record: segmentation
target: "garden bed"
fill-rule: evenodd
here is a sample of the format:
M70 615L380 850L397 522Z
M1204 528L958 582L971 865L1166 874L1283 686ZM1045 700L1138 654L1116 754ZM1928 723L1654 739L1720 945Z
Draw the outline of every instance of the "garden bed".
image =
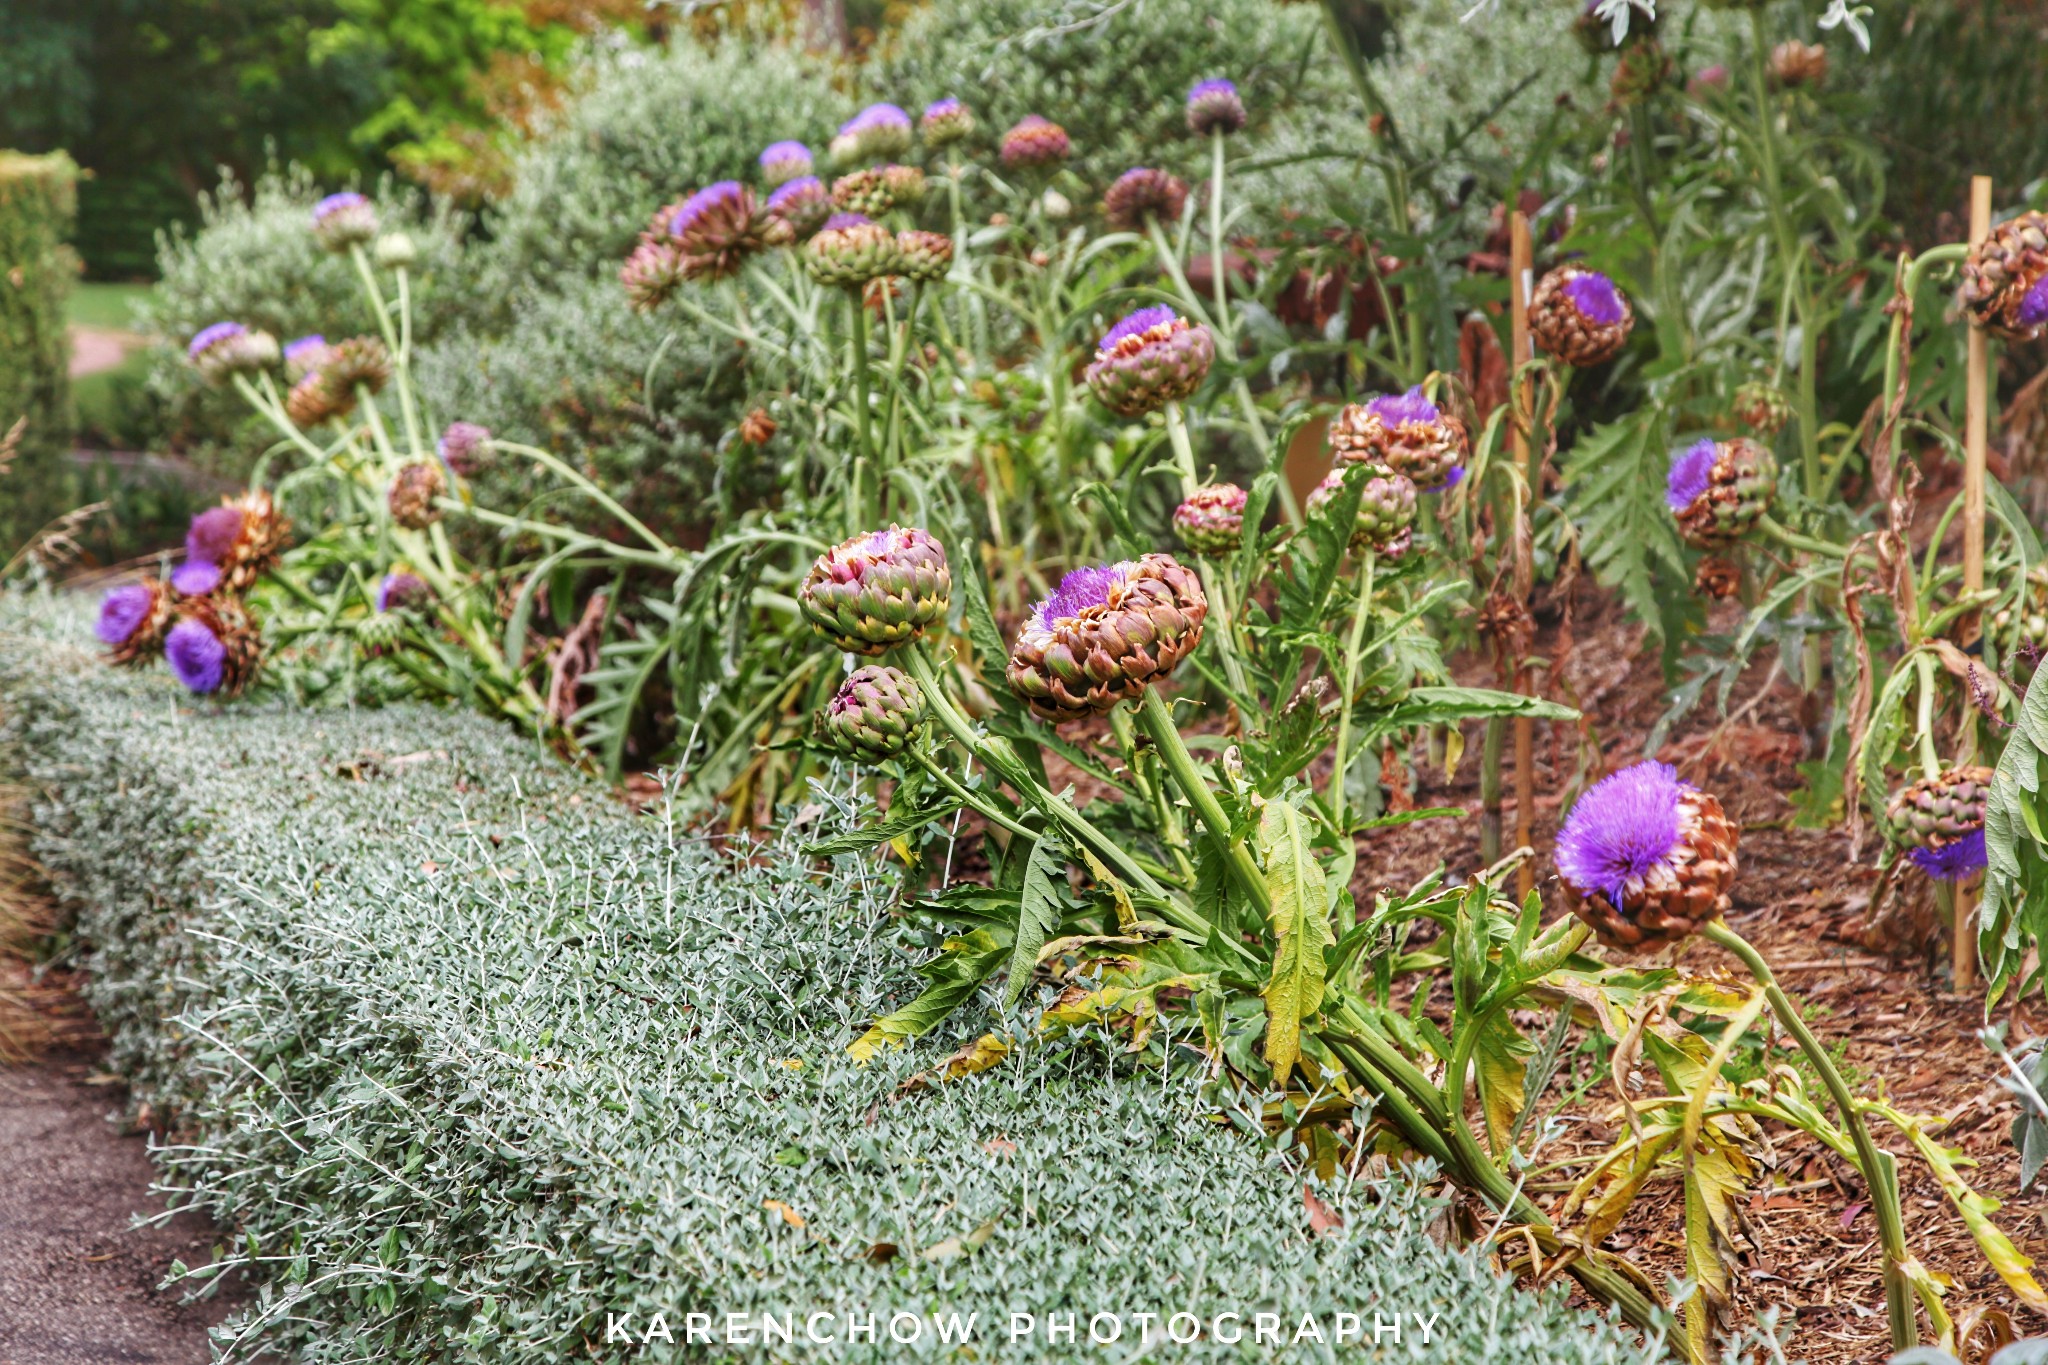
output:
M1206 1323L1198 1352L1263 1357L1252 1313L1333 1336L1352 1314L1404 1318L1406 1341L1382 1340L1372 1358L1554 1362L1641 1361L1645 1347L1551 1295L1516 1294L1471 1254L1441 1249L1435 1205L1399 1178L1311 1182L1177 1084L1120 1070L1091 1042L1020 1048L992 1070L947 1084L913 1082L995 1022L971 1009L910 1050L858 1066L844 1044L913 991L915 953L890 924L884 885L854 859L824 867L795 855L793 842L852 822L849 803L821 792L778 843L743 859L655 816L633 817L606 794L481 718L413 707L353 713L192 704L164 675L108 673L87 649L84 621L66 609L12 603L0 632L0 685L12 749L42 789L40 848L91 947L86 991L112 1041L111 1061L169 1129L159 1153L165 1187L236 1233L224 1260L250 1264L259 1288L225 1333L238 1360L260 1343L312 1360L553 1360L686 1355L688 1313L744 1314L762 1356L804 1349L760 1344L761 1315L836 1313L819 1331L851 1332L851 1314L921 1314L920 1341L837 1346L850 1357L955 1354L935 1340L931 1315L978 1313L977 1339L1005 1359L1072 1359L1078 1348L1049 1334L1053 1314L1119 1314L1127 1351L1144 1314L1194 1313ZM608 1319L645 1338L660 1312L674 1345L605 1343ZM1242 1343L1213 1340L1216 1313L1246 1314ZM1033 1329L1012 1343L1011 1313L1032 1314ZM1289 1358L1329 1356L1308 1337Z

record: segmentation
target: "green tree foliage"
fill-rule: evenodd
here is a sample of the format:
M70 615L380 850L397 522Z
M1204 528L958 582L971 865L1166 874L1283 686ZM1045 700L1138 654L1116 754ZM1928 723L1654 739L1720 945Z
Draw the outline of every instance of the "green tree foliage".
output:
M11 454L0 459L0 558L4 560L13 547L60 510L66 492L63 462L72 428L64 306L75 266L65 242L75 210L76 165L62 153L34 157L0 152L0 434L24 422Z

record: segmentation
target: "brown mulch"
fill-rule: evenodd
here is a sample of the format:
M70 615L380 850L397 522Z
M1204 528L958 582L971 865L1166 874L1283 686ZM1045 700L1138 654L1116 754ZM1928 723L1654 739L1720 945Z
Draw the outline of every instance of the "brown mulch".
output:
M1762 950L1825 1044L1840 1043L1852 1083L1882 1090L1901 1111L1946 1120L1936 1136L1978 1164L1963 1176L1980 1193L2005 1203L1993 1217L2025 1255L2048 1263L2048 1189L2018 1190L2018 1154L2008 1138L2015 1102L1996 1082L1996 1062L1974 1035L1984 1021L1984 989L1952 990L1946 940L1925 879L1907 870L1886 888L1876 868L1877 842L1866 832L1858 860L1844 828L1802 829L1791 824L1807 743L1797 688L1769 674L1769 648L1733 691L1726 723L1709 700L1673 730L1656 756L1719 797L1743 830L1731 925ZM1889 1356L1875 1224L1856 1172L1799 1133L1769 1131L1773 1162L1744 1210L1730 1321L1740 1324L1772 1304L1798 1325L1792 1353L1815 1364L1870 1365ZM1607 603L1593 620L1580 620L1564 678L1591 723L1538 725L1535 836L1542 894L1557 915L1564 906L1548 860L1559 807L1601 773L1634 762L1668 700L1657 657L1641 648L1642 632ZM2019 1336L2048 1332L2048 1317L2021 1306L1981 1254L1953 1206L1901 1134L1878 1124L1873 1135L1898 1157L1911 1250L1932 1270L1953 1280L1946 1307L1959 1324L1986 1311L2006 1313ZM1476 820L1431 820L1364 836L1356 892L1406 886L1441 863L1459 877L1480 871ZM1661 1278L1683 1272L1683 1194L1675 1176L1647 1188L1607 1246ZM1478 810L1478 727L1468 727L1466 758L1447 784L1440 771L1409 770L1409 801ZM1602 1121L1619 1113L1612 1083L1602 1077L1569 1112L1590 1120L1543 1159L1560 1161L1576 1143L1589 1159L1618 1135ZM2009 998L1998 1008L2014 1044L2048 1030L2048 1013ZM1742 971L1714 945L1693 942L1677 958L1688 972ZM1478 661L1459 671L1467 683L1492 685L1491 669ZM1732 603L1716 615L1717 629L1741 618ZM1514 827L1510 773L1507 824Z

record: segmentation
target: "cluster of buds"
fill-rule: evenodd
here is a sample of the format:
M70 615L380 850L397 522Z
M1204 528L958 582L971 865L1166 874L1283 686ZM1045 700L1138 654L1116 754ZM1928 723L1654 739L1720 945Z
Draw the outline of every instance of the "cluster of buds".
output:
M897 105L879 102L865 108L841 126L828 146L834 163L842 165L890 160L901 156L909 150L912 142L912 123L908 114Z
M800 609L812 626L844 651L873 656L916 640L931 625L944 619L950 602L951 572L943 546L924 530L891 526L888 530L856 535L818 557L798 591Z
M2030 210L1995 226L1981 243L1971 251L1963 266L1958 298L1974 322L1986 330L2011 340L2024 341L2037 337L2048 320L2048 214Z
M1767 440L1782 430L1793 414L1791 400L1780 388L1762 381L1749 381L1737 387L1732 397L1732 411L1737 420Z
M1983 766L1958 766L1899 788L1887 804L1887 816L1895 839L1908 850L1908 857L1926 874L1938 880L1958 881L1985 867L1984 820L1994 771Z
M1417 511L1418 490L1410 477L1371 465L1361 487L1355 522L1348 541L1354 552L1372 551L1384 559L1397 559L1411 547ZM1346 470L1338 466L1327 473L1305 501L1310 516L1322 516L1343 490Z
M1612 774L1592 786L1575 803L1556 839L1555 862L1574 912L1609 945L1642 948L1673 942L1692 934L1725 912L1737 866L1736 853L1739 831L1716 798L1679 779L1674 767L1646 760Z
M1004 134L1000 147L1000 160L1005 167L1013 169L1046 169L1062 163L1071 152L1071 141L1066 131L1059 125L1034 113L1025 117Z
M1198 488L1176 507L1172 518L1174 526L1182 541L1192 553L1207 556L1221 556L1236 550L1242 542L1247 494L1239 485L1225 483Z
M95 627L97 638L107 647L109 661L119 665L137 665L161 653L175 678L192 693L238 695L260 670L262 652L260 635L240 600L226 596L194 597L175 603L165 584L153 580L115 587L104 594Z
M938 148L962 141L974 133L976 122L972 113L958 98L946 97L932 103L924 110L921 121L922 135L928 146Z
M358 336L324 346L312 368L301 375L286 398L286 414L300 428L310 428L353 412L360 392L377 393L388 383L392 373L389 355L379 339Z
M852 672L817 716L814 723L817 738L852 760L875 765L898 755L909 745L924 719L924 698L915 680L896 668L885 665L867 665Z
M374 206L364 195L354 192L342 192L325 197L313 207L311 215L313 236L319 245L329 251L343 253L358 245L372 241L378 233L378 221Z
M1237 133L1245 127L1247 119L1246 109L1233 82L1227 79L1217 78L1197 82L1190 90L1186 103L1186 121L1190 132L1197 136Z
M1207 328L1187 321L1166 304L1134 311L1109 329L1098 345L1095 358L1084 370L1084 379L1098 400L1122 417L1138 417L1193 394L1205 379L1215 359L1215 344Z
M1729 545L1746 535L1771 508L1776 488L1777 464L1769 449L1754 440L1739 437L1718 443L1709 438L1695 443L1672 462L1667 480L1667 504L1676 518L1682 538L1697 548L1714 549Z
M724 279L736 274L749 256L788 240L790 228L758 203L750 189L737 181L721 181L699 191L680 203L668 218L667 230L680 256L679 269L683 279L697 281Z
M1533 339L1545 352L1572 366L1582 368L1603 364L1620 352L1635 321L1629 301L1605 274L1569 264L1548 272L1538 285L1529 303L1528 322Z
M239 322L223 321L208 326L194 336L188 346L188 359L207 383L218 384L237 374L251 374L268 369L280 361L280 348L275 338L267 332L251 329Z
M1164 680L1201 640L1208 607L1197 573L1166 554L1148 554L1137 560L1069 571L1052 594L1037 604L1015 642L1006 671L1011 688L1039 718L1057 725L1104 713L1122 701L1139 699L1148 685Z
M1167 172L1139 166L1125 172L1114 181L1104 196L1103 213L1110 226L1123 231L1144 231L1148 222L1177 223L1183 214L1189 191L1186 182Z
M1434 492L1450 486L1469 452L1469 438L1465 426L1456 416L1442 411L1416 386L1401 395L1379 395L1362 404L1348 405L1331 423L1328 437L1334 462L1340 467L1361 463L1376 465L1408 478L1418 488Z

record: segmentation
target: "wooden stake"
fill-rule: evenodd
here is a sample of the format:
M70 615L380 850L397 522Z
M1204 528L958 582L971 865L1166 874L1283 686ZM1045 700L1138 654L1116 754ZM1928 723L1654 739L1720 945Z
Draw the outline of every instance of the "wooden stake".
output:
M1511 217L1511 373L1517 374L1533 354L1527 314L1533 283L1533 255L1528 218L1518 210ZM1518 715L1514 720L1516 846L1533 846L1534 787L1533 718ZM1540 472L1536 466L1534 447L1527 433L1534 398L1525 379L1516 378L1512 390L1514 455L1527 483L1530 504L1538 494ZM1534 885L1534 861L1524 861L1518 872L1518 895L1525 898ZM1529 696L1533 679L1526 664L1519 664L1516 691ZM1505 529L1507 536L1519 536L1520 527ZM1511 553L1514 542L1507 541Z
M1981 327L1968 327L1963 532L1963 591L1969 595L1983 588L1987 451L1990 390L1988 339ZM1953 986L1959 993L1975 988L1977 975L1975 908L1976 896L1958 886L1954 901L1952 963ZM1990 231L1992 178L1980 175L1972 178L1969 241L1973 250L1984 241ZM1966 698L1960 707L1963 718L1963 759L1975 758L1976 721L1973 703ZM1965 647L1980 638L1979 613L1972 611L1959 624L1958 636Z

